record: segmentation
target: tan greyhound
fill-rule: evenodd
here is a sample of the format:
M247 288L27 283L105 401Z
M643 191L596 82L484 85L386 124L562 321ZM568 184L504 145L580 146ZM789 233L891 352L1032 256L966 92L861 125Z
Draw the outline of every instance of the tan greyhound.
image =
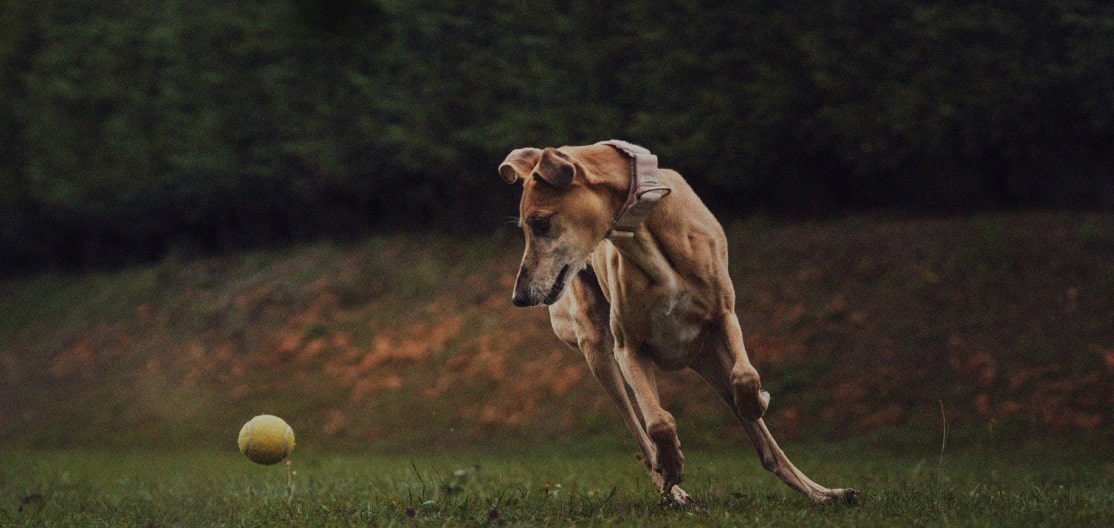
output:
M562 341L583 352L591 371L617 405L643 453L642 459L664 500L687 505L693 500L681 489L683 460L674 417L661 406L654 370L694 369L709 383L733 411L756 448L764 468L816 502L854 501L860 492L853 489L829 489L812 481L793 465L778 446L762 419L770 399L744 349L742 331L734 310L735 294L728 270L726 236L715 218L677 171L657 169L657 158L645 149L619 140L594 145L515 149L498 168L507 183L524 182L519 215L525 236L525 250L511 300L518 306L548 305L553 331ZM627 385L633 393L638 414L627 395Z

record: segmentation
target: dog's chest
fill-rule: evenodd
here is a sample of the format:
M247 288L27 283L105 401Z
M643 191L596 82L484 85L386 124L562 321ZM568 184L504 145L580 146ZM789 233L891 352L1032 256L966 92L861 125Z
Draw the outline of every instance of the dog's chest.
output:
M687 367L701 350L709 320L708 302L677 275L667 275L669 280L653 281L638 267L620 257L617 253L604 254L609 258L599 259L595 264L600 284L612 306L611 314L613 327L622 335L616 340L651 358L661 368L671 370Z
M664 368L683 368L691 362L690 358L700 350L703 342L703 334L706 327L706 320L695 307L691 293L681 291L678 295L660 296L645 313L645 327L642 335L646 336L641 348L650 355Z
M692 316L692 295L688 292L680 292L675 295L662 295L654 304L649 311L649 316L652 327L651 334L655 341L680 344L690 342L696 338L700 331L700 326Z

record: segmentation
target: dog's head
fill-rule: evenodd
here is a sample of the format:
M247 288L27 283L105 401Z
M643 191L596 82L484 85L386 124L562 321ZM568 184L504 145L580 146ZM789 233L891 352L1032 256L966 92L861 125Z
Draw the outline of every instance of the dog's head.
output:
M529 306L554 303L562 296L570 280L585 267L588 258L595 247L606 235L617 207L610 193L604 191L598 178L593 177L595 162L589 147L564 147L559 149L522 148L512 151L499 167L499 173L507 183L523 182L523 191L520 206L520 224L525 235L526 247L512 297L515 306Z

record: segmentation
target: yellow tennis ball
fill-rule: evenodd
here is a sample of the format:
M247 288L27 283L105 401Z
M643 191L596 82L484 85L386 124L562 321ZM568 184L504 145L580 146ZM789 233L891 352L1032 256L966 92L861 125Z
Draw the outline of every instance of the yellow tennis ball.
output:
M238 444L240 451L252 461L259 464L268 465L278 463L290 454L296 444L293 430L283 419L272 415L259 415L248 421L241 429L238 438Z

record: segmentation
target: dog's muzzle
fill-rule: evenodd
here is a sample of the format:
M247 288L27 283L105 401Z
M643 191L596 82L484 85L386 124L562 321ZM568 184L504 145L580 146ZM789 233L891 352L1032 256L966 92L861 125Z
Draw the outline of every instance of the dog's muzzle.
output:
M551 305L559 298L564 289L569 269L569 265L565 265L560 271L550 289L542 300L545 305Z
M528 269L524 268L520 270L512 296L512 302L515 306L522 307L533 306L539 304L551 305L559 299L566 286L570 269L570 265L564 265L553 282L546 291L541 287L535 286L530 278Z

